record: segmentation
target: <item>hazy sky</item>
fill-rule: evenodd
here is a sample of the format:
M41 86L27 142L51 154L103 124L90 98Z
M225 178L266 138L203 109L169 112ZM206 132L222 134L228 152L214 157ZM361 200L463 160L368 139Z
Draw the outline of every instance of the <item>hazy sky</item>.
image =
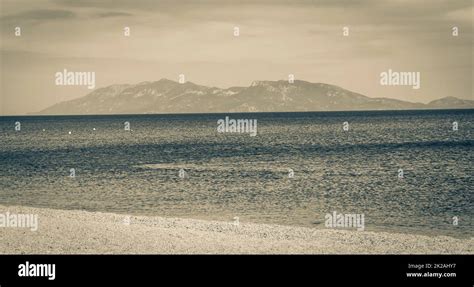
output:
M57 102L83 96L90 92L86 87L55 86L55 73L63 70L96 72L96 87L122 83L130 84L167 78L178 81L178 74L185 74L187 80L199 84L218 87L249 86L253 80L272 80L287 79L288 74L294 74L296 79L333 84L372 97L388 97L417 102L428 102L448 95L473 100L472 79L473 54L472 43L473 0L342 0L274 1L266 0L244 1L73 0L0 0L1 49L0 114L21 114L38 111ZM421 72L421 88L380 86L380 73L388 70ZM452 37L452 26L459 26L459 37ZM123 31L125 25L131 28L131 37L125 37ZM349 27L349 37L343 37L343 26ZM233 36L234 27L240 27L240 37ZM14 35L17 25L22 29L20 38Z

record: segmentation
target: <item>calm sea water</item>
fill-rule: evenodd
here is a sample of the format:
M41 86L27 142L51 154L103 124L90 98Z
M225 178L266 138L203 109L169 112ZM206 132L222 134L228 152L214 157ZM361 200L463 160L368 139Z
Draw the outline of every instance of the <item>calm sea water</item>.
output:
M231 221L235 215L243 222L260 222L323 228L325 213L364 213L366 230L416 233L462 237L473 237L473 178L474 110L454 111L348 112L315 113L230 114L231 118L258 119L258 135L252 138L247 134L217 134L217 121L226 115L157 115L0 117L0 204L152 215L209 219ZM124 121L130 121L132 132L124 131ZM189 177L182 179L177 175L182 167ZM347 121L350 125L349 131L343 132L342 124ZM459 131L452 130L452 121L459 122ZM21 122L21 131L14 131L15 121ZM71 168L75 168L76 178L69 178ZM398 177L399 168L404 169L404 179ZM294 178L288 178L289 168L294 170ZM459 217L458 225L453 225L453 216Z

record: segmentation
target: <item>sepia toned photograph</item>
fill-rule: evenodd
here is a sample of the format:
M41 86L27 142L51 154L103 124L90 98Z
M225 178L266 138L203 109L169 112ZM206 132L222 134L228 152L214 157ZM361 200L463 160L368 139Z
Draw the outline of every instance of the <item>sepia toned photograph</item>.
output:
M350 0L155 1L149 0L0 0L0 254L281 254L474 255L474 167L473 24L473 2L469 0L442 1ZM54 265L37 272L31 261L18 266L18 277L42 276L55 281ZM440 277L455 277L454 271L444 271Z

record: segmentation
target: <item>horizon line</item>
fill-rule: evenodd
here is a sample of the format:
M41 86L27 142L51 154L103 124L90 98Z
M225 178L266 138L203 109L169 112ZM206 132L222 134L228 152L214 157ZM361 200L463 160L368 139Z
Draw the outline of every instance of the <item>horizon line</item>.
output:
M237 114L277 114L300 113L359 113L370 112L368 113L377 112L405 112L444 111L465 111L474 110L471 106L466 108L440 108L408 109L397 109L363 110L351 110L311 111L286 111L264 112L220 112L198 113L148 113L130 114L126 113L110 114L40 114L36 113L26 114L12 114L0 115L0 119L2 117L78 117L87 116L91 117L98 116L145 116L164 115L162 116L170 115L174 115L178 116L183 115L214 115Z

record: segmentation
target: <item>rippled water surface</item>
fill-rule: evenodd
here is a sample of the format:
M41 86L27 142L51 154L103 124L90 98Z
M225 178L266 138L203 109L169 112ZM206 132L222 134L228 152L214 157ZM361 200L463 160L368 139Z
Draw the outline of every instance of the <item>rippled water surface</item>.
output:
M15 117L0 117L0 204L125 213L226 220L230 221L237 215L241 221L272 223L323 228L326 213L363 213L367 230L451 235L458 237L473 237L473 160L474 110L459 111L351 112L316 113L230 114L231 118L258 119L258 134L255 138L245 134L217 134L217 121L227 115L154 115ZM132 131L124 131L124 121L130 122ZM452 131L453 121L458 121L459 131ZM186 171L186 179L178 176L181 168ZM21 131L14 130L16 120L21 123ZM343 131L343 122L349 122L349 131ZM71 168L75 168L76 178L69 177ZM289 169L294 170L294 178L288 178ZM399 179L399 169L403 169L404 179ZM453 225L453 216L458 216L458 225Z

